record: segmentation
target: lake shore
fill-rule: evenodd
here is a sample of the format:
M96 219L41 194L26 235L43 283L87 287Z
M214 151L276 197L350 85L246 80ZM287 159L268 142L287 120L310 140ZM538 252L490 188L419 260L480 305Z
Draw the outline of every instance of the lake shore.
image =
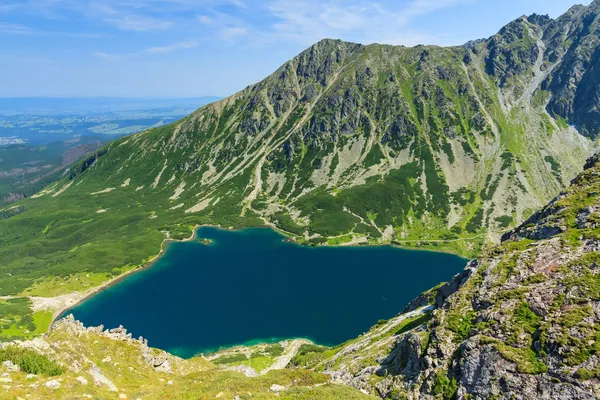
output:
M217 227L212 225L197 225L193 228L191 236L183 239L173 239L167 236L161 243L160 250L158 254L144 264L123 273L99 285L82 292L77 292L49 298L39 297L34 296L30 297L33 303L33 311L38 311L50 309L54 309L52 320L49 329L51 329L53 324L68 310L75 307L85 301L102 291L120 282L124 279L133 274L144 270L151 267L165 254L169 244L177 242L189 242L196 239L197 230L202 227Z
M423 251L407 251L388 246L356 246L349 248L338 246L317 246L312 248L292 243L278 232L263 226L246 229L237 229L205 226L194 230L185 240L193 240L192 244L170 247L163 261L152 271L121 283L119 287L107 290L70 311L63 311L62 316L72 312L76 319L89 326L103 325L107 327L125 326L135 335L142 335L157 347L183 357L190 357L207 350L215 351L258 338L271 342L273 338L309 338L314 343L340 343L363 332L378 320L390 318L398 313L401 307L428 288L448 279L464 268L466 259ZM333 299L345 307L341 310L322 306ZM184 323L188 327L184 333L174 333L172 327ZM202 238L215 242L214 246L202 246ZM382 275L390 277L384 281L376 278ZM351 307L353 318L347 315ZM307 289L313 295L306 297Z
M53 310L52 320L48 329L51 329L53 324L69 310L79 305L94 296L127 278L135 273L143 271L151 267L164 256L170 243L180 243L193 241L197 239L197 233L199 229L208 227L226 231L235 231L249 229L244 227L240 228L224 228L218 225L204 224L200 225L195 225L190 236L182 239L173 239L167 236L161 243L160 250L158 254L144 264L132 269L87 290L80 292L75 292L54 297L39 297L31 296L30 298L33 303L33 311ZM350 247L354 248L375 247L383 247L387 246L408 251L421 252L432 252L448 254L452 254L439 249L418 249L407 247L392 243L379 244L359 243L343 243L335 245L324 243L317 246L308 246L300 241L298 236L280 229L273 224L266 222L263 227L253 227L251 228L268 229L272 230L285 237L284 241L295 244L299 246L312 247ZM465 259L465 265L469 260Z

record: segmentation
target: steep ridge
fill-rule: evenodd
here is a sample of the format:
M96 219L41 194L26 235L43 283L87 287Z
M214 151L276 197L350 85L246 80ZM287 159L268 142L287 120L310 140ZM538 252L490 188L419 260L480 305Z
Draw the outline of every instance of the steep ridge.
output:
M195 225L206 224L235 227L271 224L302 242L311 244L386 243L451 251L475 256L484 242L498 238L508 229L525 219L559 192L574 175L592 151L597 133L594 107L585 101L600 87L595 78L594 40L598 39L599 1L587 7L576 7L556 20L535 15L516 19L491 38L456 47L363 45L324 39L292 59L264 80L224 100L205 106L179 122L117 140L66 171L63 179L30 198L0 211L0 297L0 305L6 321L0 337L31 336L34 331L44 331L57 307L56 297L64 295L59 304L75 301L102 283L148 263L166 240L187 238ZM33 311L23 319L23 309L30 307Z
M411 303L404 314L378 325L362 336L334 349L312 349L296 359L296 364L330 374L337 380L385 398L421 398L540 399L594 399L600 396L600 278L600 154L588 159L585 171L575 178L571 186L515 230L505 235L501 244L486 251L480 258L470 262L465 271L443 286L433 289Z

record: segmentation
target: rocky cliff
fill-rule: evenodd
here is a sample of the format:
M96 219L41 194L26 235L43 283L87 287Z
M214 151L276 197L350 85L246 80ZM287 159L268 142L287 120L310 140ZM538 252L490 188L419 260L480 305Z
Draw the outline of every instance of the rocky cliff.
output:
M404 314L377 326L363 336L329 352L315 351L297 359L300 365L329 373L337 380L385 398L538 399L594 399L600 396L600 233L600 155L588 159L585 170L573 180L571 186L515 230L505 235L500 245L490 248L450 282L425 294L410 304Z

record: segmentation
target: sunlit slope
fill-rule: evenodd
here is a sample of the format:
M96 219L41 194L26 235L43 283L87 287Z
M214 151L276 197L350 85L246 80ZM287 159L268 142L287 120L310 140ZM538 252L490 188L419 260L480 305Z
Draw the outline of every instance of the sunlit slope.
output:
M576 7L557 20L536 16L515 20L490 39L452 48L363 45L324 39L297 56L261 82L226 99L204 107L179 122L117 140L69 170L60 181L31 198L0 210L0 295L47 297L82 291L147 262L158 253L164 239L189 237L195 224L209 224L237 227L271 224L305 242L331 244L369 242L447 250L473 256L485 240L496 238L550 199L574 176L593 147L597 110L578 99L579 92L565 84L566 80L594 95L600 87L591 75L596 67L592 44L598 35L598 2L588 7ZM32 333L17 321L19 314L9 313L11 337ZM581 73L569 78L569 67L577 67ZM571 110L580 108L587 118Z

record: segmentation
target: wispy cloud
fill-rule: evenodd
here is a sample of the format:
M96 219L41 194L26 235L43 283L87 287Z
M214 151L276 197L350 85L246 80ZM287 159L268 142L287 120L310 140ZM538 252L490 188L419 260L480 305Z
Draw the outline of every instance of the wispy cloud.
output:
M415 18L435 12L445 8L478 0L413 0L409 2L392 2L361 0L351 0L347 1L335 0L309 0L300 2L293 0L273 0L266 7L275 20L271 27L281 37L308 45L324 37L341 37L366 43L375 42L383 42L393 44L413 45L432 38L425 33L415 31L408 26Z
M104 52L99 51L95 51L94 53L93 51L93 56L104 60L112 61L116 60L121 57L120 56L115 54L111 54Z
M148 54L163 53L168 53L182 49L189 49L197 47L198 43L195 41L184 42L174 43L166 46L152 47L147 49L142 52Z
M5 4L0 4L0 13L6 13L10 12L19 8L19 4L13 3L9 3Z
M59 64L59 60L47 57L40 57L24 55L12 54L0 54L0 61L5 62L16 64Z
M166 21L151 17L146 17L135 15L128 16L125 16L121 18L107 18L105 21L112 24L121 30L126 31L144 32L170 29L174 24L170 21Z
M237 38L243 36L245 36L248 32L247 28L241 27L226 27L228 28L224 28L219 31L219 35L223 40L227 42L231 42Z
M419 15L427 14L433 12L449 7L461 4L464 4L475 1L473 0L412 0L406 8L405 13L409 17L413 17Z
M178 42L163 46L157 46L148 48L140 51L127 53L109 53L102 51L96 51L92 53L93 56L100 59L108 61L114 61L128 58L132 58L144 55L158 54L171 53L180 50L196 48L199 44L195 41L187 41L183 42Z
M4 22L0 22L0 33L8 34L21 35L34 35L43 33L35 29L24 25Z
M199 15L198 17L197 15L197 19L200 23L205 24L209 24L212 22L212 18L208 17L210 16L203 15Z
M66 14L60 10L69 10L93 21L96 26L104 24L124 32L149 33L168 30L181 35L189 35L196 29L210 29L203 34L231 44L242 39L251 43L261 43L290 42L306 45L325 37L337 37L362 42L382 42L411 45L423 41L432 41L432 37L427 33L410 26L415 19L442 9L480 0L271 0L264 1L254 0L23 0L23 4L28 4L27 10L41 10L46 16ZM14 34L18 33L25 34L27 30L4 29ZM20 4L14 2L4 5L8 10Z
M63 36L67 37L92 38L96 38L105 37L105 35L100 33L72 32L50 31L40 30L26 25L3 22L0 22L0 35L17 35L40 36Z
M255 40L262 30L268 27L261 21L253 23L250 20L254 19L253 12L262 12L260 8L252 10L246 8L245 4L240 2L235 4L241 12L235 14L223 12L216 9L206 9L204 13L195 16L197 23L209 32L214 39L223 41L232 44L238 39L242 38Z

